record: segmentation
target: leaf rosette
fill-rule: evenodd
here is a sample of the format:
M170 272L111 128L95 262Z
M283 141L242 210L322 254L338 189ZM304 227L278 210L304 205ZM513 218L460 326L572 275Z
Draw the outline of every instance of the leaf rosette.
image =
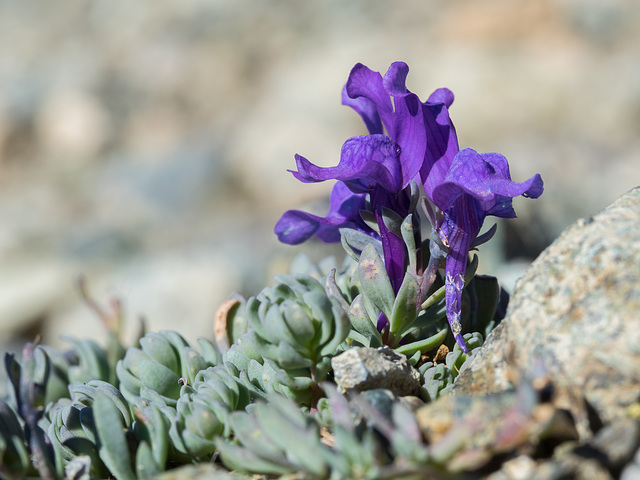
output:
M97 396L102 395L113 411L117 413L117 424L124 428L131 428L132 422L128 403L122 395L113 385L95 379L85 384L77 383L69 386L71 399L63 398L48 408L45 422L47 426L47 433L55 452L57 462L64 466L79 456L86 456L90 458L90 473L99 478L103 478L110 473L101 456L105 451L103 443L99 438L108 436L103 432L101 436L96 421L96 413L94 407L94 403Z
M335 353L347 337L351 327L348 317L336 299L328 297L323 285L317 280L308 275L281 275L276 277L277 283L274 287L266 288L256 297L250 298L247 302L247 316L251 327L255 333L255 346L258 353L266 360L272 361L277 367L286 371L299 371L307 368L311 377L316 382L324 380L329 369L327 358Z
M157 398L166 405L174 407L180 394L180 382L192 384L198 372L221 362L221 356L216 346L207 340L199 339L198 341L202 354L190 347L187 341L179 334L173 331L164 330L148 333L140 339L140 348L129 348L123 359L117 363L116 370L122 393L130 403L135 404L137 396L152 399Z
M237 370L232 365L211 367L198 373L193 384L182 386L180 396L177 402L176 415L172 422L169 434L176 449L182 453L198 458L210 457L215 451L215 437L219 436L228 437L231 433L228 417L230 412L237 410L244 410L252 399L252 395L248 388L237 376Z

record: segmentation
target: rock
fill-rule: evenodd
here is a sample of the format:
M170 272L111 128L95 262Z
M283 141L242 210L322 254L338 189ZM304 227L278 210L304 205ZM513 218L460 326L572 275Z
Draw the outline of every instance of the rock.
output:
M436 461L445 463L450 471L475 470L485 466L495 456L510 455L516 452L533 455L539 450L544 450L565 441L572 441L578 438L574 423L566 411L557 408L547 401L543 390L538 390L532 385L523 381L516 389L511 389L485 395L472 395L462 394L441 397L436 401L421 408L415 413L424 437L430 445L430 454Z
M519 377L538 378L547 377L559 393L558 406L570 409L580 424L583 439L588 438L603 425L629 416L630 408L640 400L640 270L640 186L628 192L598 215L578 221L564 232L533 264L519 281L502 324L492 332L482 348L462 369L453 390L455 394L486 394L507 389Z
M397 396L418 395L420 390L420 373L412 367L405 356L397 353L388 347L372 348L359 347L350 349L333 358L331 363L334 371L335 379L339 389L343 392L350 391L360 391L376 389L388 389Z
M640 449L638 449L634 457L633 462L626 466L622 472L620 478L622 480L634 480L640 478Z
M521 455L513 459L506 461L502 466L501 470L489 476L486 480L526 480L532 478L535 471L536 463L532 458L526 455Z
M621 468L631 462L634 455L640 446L640 424L634 420L623 419L608 425L598 432L590 446L600 455L611 470L619 472Z
M596 459L590 458L585 458L581 456L572 454L568 454L546 462L542 462L540 466L536 469L532 477L538 480L557 480L567 478L578 480L613 480L614 478Z
M393 404L397 401L397 397L389 390L385 389L375 389L371 390L366 390L360 394L360 398L367 404L378 412L385 418L391 418L392 414ZM365 419L367 416L366 412L362 412L362 404L357 402L351 402L350 405L354 421L356 425Z

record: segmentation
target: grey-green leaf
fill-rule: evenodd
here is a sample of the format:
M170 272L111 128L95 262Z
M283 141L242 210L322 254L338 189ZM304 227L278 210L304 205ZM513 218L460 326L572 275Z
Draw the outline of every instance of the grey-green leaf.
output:
M365 248L361 254L360 261L358 268L360 281L365 295L371 300L373 304L383 312L388 319L392 315L395 298L394 292L383 261L373 245L369 244Z
M390 324L390 332L400 340L416 319L418 315L418 308L420 288L414 276L410 272L406 272L403 282L399 290L393 306L392 315L388 317Z
M396 352L401 353L407 356L411 356L417 352L427 352L434 349L440 345L445 339L449 330L448 328L444 328L433 336L414 342L400 346L394 349Z
M101 393L97 393L93 405L95 422L100 444L99 452L101 459L118 480L135 480L136 476L131 467L131 460L125 435L121 414L109 398L105 395Z

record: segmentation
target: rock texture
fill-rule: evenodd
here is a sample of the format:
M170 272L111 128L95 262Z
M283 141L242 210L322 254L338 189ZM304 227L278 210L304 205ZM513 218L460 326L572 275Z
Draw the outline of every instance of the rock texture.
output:
M517 376L548 377L557 388L565 389L565 407L569 408L578 416L589 417L590 421L606 423L629 415L629 408L640 400L640 186L630 191L598 215L580 220L564 232L532 265L518 283L503 324L492 333L482 349L462 370L454 391L458 393L482 394L504 390Z
M412 367L405 356L397 353L388 347L382 347L377 349L360 347L350 349L332 359L332 366L338 388L342 391L362 391L376 389L387 389L397 396L418 395L420 390L420 373Z
M589 479L635 478L640 456L640 266L640 191L639 187L628 192L600 214L579 221L564 232L532 265L518 283L504 320L461 370L451 396L445 396L417 411L418 422L435 458L441 458L450 471L487 471L491 480L525 478L548 479L568 478Z

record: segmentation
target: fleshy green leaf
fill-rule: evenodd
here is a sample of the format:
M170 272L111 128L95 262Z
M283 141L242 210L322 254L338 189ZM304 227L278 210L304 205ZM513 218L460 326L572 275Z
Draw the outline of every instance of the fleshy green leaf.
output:
M413 216L410 214L404 219L400 228L400 232L403 239L407 248L409 261L412 273L417 273L417 254L415 234L413 223Z
M151 446L146 442L142 442L138 447L136 454L136 471L138 478L143 479L150 478L162 472L164 469L160 467L156 464Z
M160 364L175 372L179 370L179 360L174 349L169 341L165 337L165 336L155 332L150 332L140 339L140 344L142 351L155 361Z
M320 351L321 356L333 355L340 344L346 339L350 332L351 328L351 324L346 314L339 305L337 301L333 305L332 309L334 320L334 325L333 336L329 341L329 342L323 345Z
M365 346L377 347L382 345L382 339L375 325L368 315L363 303L362 295L358 295L353 301L348 311L352 326L355 330L366 338L369 344Z
M305 311L300 303L288 301L290 302L283 302L281 309L288 330L291 334L293 341L293 345L299 345L307 347L314 337L316 332L314 321ZM317 307L316 303L319 296L326 301L326 297L323 293L317 292L307 292L303 298L308 299L307 305L311 308L313 316L317 318L316 314L321 314L321 308Z
M361 252L365 249L367 245L373 245L380 254L382 254L382 246L381 241L360 231L352 229L340 229L341 236L343 243L347 243L354 250Z
M394 349L396 352L401 353L407 356L411 356L417 352L424 353L437 348L445 339L449 330L448 328L444 328L436 334L428 338L400 346Z
M284 342L280 342L277 347L277 361L280 366L286 369L308 367L312 365L312 359L306 358L297 351L288 343Z
M179 382L179 376L165 366L152 361L143 359L139 361L138 368L142 384L146 387L154 390L164 397L171 399L178 399L180 387Z
M409 272L407 272L400 288L394 302L392 314L388 317L390 324L390 333L395 336L396 340L400 340L416 319L418 315L418 308L420 289L415 277Z
M362 252L358 269L360 280L364 294L369 298L374 305L378 308L389 318L392 314L395 297L391 283L387 273L382 259L376 250L372 245L368 245Z
M401 226L403 222L403 218L398 214L394 211L386 207L382 207L382 217L385 224L388 229L393 233L401 237Z
M216 444L222 460L222 462L230 469L245 472L252 472L262 474L284 475L293 471L293 467L285 467L269 461L262 458L253 452L249 450L225 441L221 441Z
M100 444L99 452L101 459L118 480L135 480L136 477L131 467L131 459L123 427L122 417L119 411L107 396L101 393L97 393L93 406L96 426Z
M322 447L317 429L311 424L307 423L295 404L282 398L278 398L278 404L257 404L255 411L256 419L263 431L273 433L270 437L270 441L276 444L286 453L286 457L290 459L300 466L304 466L305 470L318 477L325 477L327 468L319 453Z

